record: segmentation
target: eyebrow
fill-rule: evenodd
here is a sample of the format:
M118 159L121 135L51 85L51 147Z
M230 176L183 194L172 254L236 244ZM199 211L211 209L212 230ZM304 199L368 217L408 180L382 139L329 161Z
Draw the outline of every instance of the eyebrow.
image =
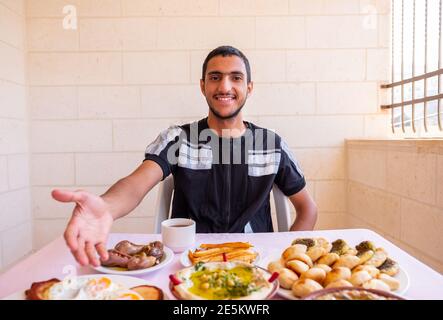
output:
M240 71L234 71L226 73L223 73L219 71L212 71L207 73L209 74L207 75L220 75L224 74L233 75L244 75L244 73Z

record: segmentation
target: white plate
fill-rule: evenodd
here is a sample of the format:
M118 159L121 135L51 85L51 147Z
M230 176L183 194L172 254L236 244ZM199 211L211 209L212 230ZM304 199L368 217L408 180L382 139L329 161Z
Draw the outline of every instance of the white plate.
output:
M279 283L277 279L275 279L272 283L272 289L265 298L261 299L262 300L267 300L272 298L276 293L279 287ZM174 288L175 288L174 284L170 281L169 284L170 293L176 298L179 300L183 300L182 299L177 293ZM268 279L272 276L270 272L263 268L258 266L254 267L263 271L263 275ZM181 279L186 282L190 281L192 282L189 277L192 276L193 272L192 270L190 275L188 275L189 278L185 279L186 278ZM213 262L213 264L222 263L220 262ZM184 270L186 270L186 268L179 271L177 272L180 272ZM185 288L185 290L189 290L189 288ZM204 300L206 300L202 297L199 297ZM208 263L211 264L211 262ZM238 299L233 299L236 300Z
M111 279L112 281L122 285L129 289L136 286L145 285L149 285L145 280L138 278L120 275L106 275L106 277ZM25 292L23 291L21 292L17 292L6 297L1 300L26 300ZM78 276L77 279L91 279L104 277L104 274L93 274L89 275ZM164 299L168 299L167 298L164 292ZM28 286L31 287L31 284Z
M394 278L398 280L400 283L399 289L391 292L398 295L403 295L409 287L409 278L406 272L399 265L399 272ZM277 253L273 253L262 259L258 265L267 270L267 265L271 262L280 259L281 254ZM293 295L291 290L288 290L280 287L276 293L280 296L290 300L300 300ZM280 251L283 252L283 250Z
M131 275L131 276L144 274L158 270L169 264L173 259L174 258L174 254L171 249L167 248L168 247L163 247L164 254L162 258L160 263L152 267L136 270L125 270L123 271L117 270L110 268L101 266L97 267L92 267L97 271L98 271L102 273L120 275Z
M198 246L186 250L181 254L180 258L180 262L184 267L188 267L192 266L192 263L189 258L188 255L189 250L194 251L198 248ZM253 251L257 253L256 260L255 258L254 264L258 264L257 263L260 259L260 255L257 251L253 250Z

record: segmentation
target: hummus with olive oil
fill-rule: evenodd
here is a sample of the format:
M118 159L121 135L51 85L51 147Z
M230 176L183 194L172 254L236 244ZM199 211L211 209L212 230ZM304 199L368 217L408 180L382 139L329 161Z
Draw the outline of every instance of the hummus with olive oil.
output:
M173 289L179 298L186 300L227 300L238 299L259 300L267 298L272 293L275 283L269 283L267 279L271 276L267 271L244 262L210 262L208 263L202 263L181 270L174 275L182 282L179 285L175 285Z

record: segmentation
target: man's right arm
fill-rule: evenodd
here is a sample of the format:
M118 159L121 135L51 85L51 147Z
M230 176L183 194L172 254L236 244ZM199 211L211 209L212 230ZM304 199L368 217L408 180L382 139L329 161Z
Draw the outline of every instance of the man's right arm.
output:
M95 195L81 190L73 191L65 191L56 189L52 191L52 195L55 200L62 202L72 202L76 203L73 213L65 231L64 237L68 246L71 250L77 261L82 265L92 264L97 267L100 263L95 253L98 252L102 260L108 260L108 254L106 248L107 238L114 220L119 218L131 212L141 201L144 197L163 177L163 172L159 165L153 161L147 160L133 172L133 173L117 182L101 197Z
M163 179L163 172L160 166L155 162L150 160L146 160L132 173L128 176L119 180L113 185L101 196L107 205L108 209L115 220L126 215L136 208L150 190Z

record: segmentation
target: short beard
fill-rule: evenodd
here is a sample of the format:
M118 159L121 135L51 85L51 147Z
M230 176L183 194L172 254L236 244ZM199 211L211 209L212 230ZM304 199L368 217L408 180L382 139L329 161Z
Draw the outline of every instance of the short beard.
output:
M207 100L209 108L211 111L218 119L225 120L231 119L236 117L240 112L244 106L246 102L247 99L245 99L242 105L236 110L232 113L226 116L223 116L219 113L212 107L208 101Z

